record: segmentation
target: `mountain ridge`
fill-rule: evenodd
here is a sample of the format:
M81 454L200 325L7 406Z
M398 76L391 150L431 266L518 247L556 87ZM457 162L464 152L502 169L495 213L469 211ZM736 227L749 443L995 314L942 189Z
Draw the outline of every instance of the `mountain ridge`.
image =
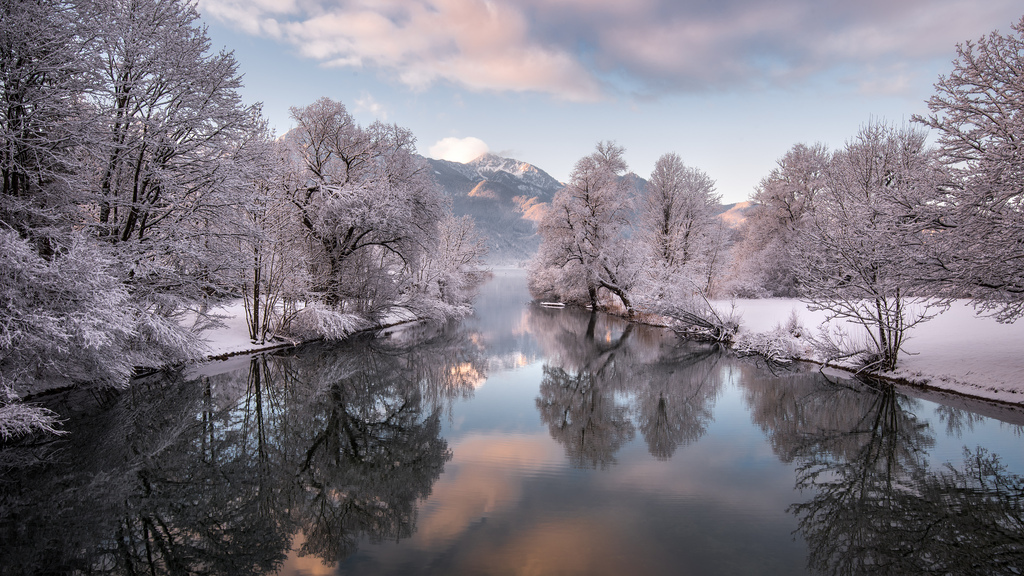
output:
M447 160L424 158L432 168L440 183L445 186L444 178L453 178L457 175L474 184L484 181L497 182L515 189L524 194L542 196L549 200L564 184L552 177L548 173L532 164L514 159L501 157L493 154L484 154L467 163L461 163Z
M542 169L529 163L492 154L486 154L466 163L422 157L432 169L435 180L452 199L452 211L457 216L468 215L474 219L478 231L484 238L489 251L487 262L491 264L521 264L530 259L539 247L540 239L535 229L554 196L565 184L552 177ZM750 201L718 206L715 212L729 228L735 230L740 226L753 206ZM641 194L647 189L647 180L631 171L622 177Z
M522 263L530 259L539 246L539 238L536 232L536 225L546 207L563 184L541 169L529 163L492 154L485 154L467 163L428 158L424 158L433 171L435 180L452 199L452 211L457 216L468 215L475 220L478 232L484 237L489 251L487 262L493 264Z

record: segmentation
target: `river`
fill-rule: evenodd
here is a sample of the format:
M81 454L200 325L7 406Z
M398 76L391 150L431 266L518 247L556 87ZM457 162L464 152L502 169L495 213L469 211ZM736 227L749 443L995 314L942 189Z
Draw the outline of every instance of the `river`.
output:
M809 364L782 369L705 344L682 342L669 332L579 310L545 308L530 303L523 271L499 269L477 297L475 315L445 327L417 326L337 345L318 344L151 376L122 391L78 390L46 401L64 420L65 436L9 444L0 451L0 574L701 574L1020 574L1024 563L1024 415L1021 410L825 375Z

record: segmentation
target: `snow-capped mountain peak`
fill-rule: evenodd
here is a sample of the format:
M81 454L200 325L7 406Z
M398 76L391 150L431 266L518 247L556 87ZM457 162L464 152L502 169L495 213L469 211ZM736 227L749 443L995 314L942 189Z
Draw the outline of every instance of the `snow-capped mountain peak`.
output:
M452 209L455 216L469 215L474 219L478 228L485 236L490 253L488 259L492 262L521 262L527 260L537 249L540 240L536 233L536 223L545 208L563 184L542 170L526 162L490 154L486 154L466 163L427 159L437 182L452 199Z
M444 181L458 174L474 185L483 181L494 182L515 190L524 195L540 197L548 201L563 184L541 169L529 163L492 154L485 154L468 163L461 163L442 160L428 159L438 179Z
M528 163L491 154L484 154L469 164L476 169L477 174L487 179L492 179L500 172L521 180L529 185L551 193L560 189L564 185L542 170Z

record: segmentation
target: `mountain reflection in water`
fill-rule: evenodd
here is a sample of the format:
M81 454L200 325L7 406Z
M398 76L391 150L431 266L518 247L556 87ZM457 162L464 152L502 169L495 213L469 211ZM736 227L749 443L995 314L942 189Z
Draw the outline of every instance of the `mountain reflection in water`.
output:
M521 271L499 271L478 297L476 315L453 326L412 328L384 339L313 345L252 358L238 370L196 377L177 372L146 378L125 392L79 391L49 398L48 406L64 415L67 436L9 442L0 452L0 574L196 574L405 573L866 574L1019 574L1024 562L1024 457L1020 452L1021 411L981 405L989 417L959 406L912 398L889 386L826 379L812 366L774 373L708 345L680 342L670 332L580 310L531 307Z

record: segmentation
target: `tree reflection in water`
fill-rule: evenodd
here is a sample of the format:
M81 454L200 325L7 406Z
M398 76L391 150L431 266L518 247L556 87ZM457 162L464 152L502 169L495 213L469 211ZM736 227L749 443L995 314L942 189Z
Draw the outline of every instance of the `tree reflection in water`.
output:
M810 500L791 505L809 549L808 566L822 574L1020 574L1024 553L1024 478L1007 472L997 456L982 449L965 449L963 465L930 470L925 455L934 442L931 430L913 414L918 404L897 392L890 383L860 385L851 381L826 387L813 383L817 378L796 376L786 383L771 379L744 378L755 421L768 433L779 457L796 463L796 488L813 495Z
M276 571L292 546L329 563L351 556L361 542L403 539L416 529L418 503L430 493L452 454L440 426L454 399L468 397L486 375L486 360L471 334L460 328L336 346L319 345L252 359L245 370L197 379L174 374L142 380L126 392L73 391L48 405L66 417L67 437L27 440L0 449L0 574L256 574ZM1024 479L1008 472L994 453L971 448L958 463L942 467L925 461L939 433L953 434L983 421L968 413L940 407L931 427L918 414L926 404L903 397L891 387L845 382L825 383L815 369L771 375L705 346L679 342L671 333L581 311L532 308L527 326L547 358L539 394L528 393L549 433L560 442L574 465L593 468L610 466L625 443L641 433L652 456L666 460L706 434L727 373L731 374L774 453L795 470L799 502L789 507L813 569L826 574L900 573L1019 574L1024 561ZM544 536L559 556L564 542ZM514 531L496 520L500 539ZM679 542L666 535L666 549L679 550ZM495 544L473 539L475 552ZM546 477L529 485L562 484Z
M158 381L140 382L128 392L95 399L92 410L69 418L70 435L41 447L27 442L4 450L48 456L35 465L3 468L0 498L0 553L3 574L67 572L129 574L263 574L277 569L300 529L305 537L300 551L332 563L352 553L363 536L373 540L406 538L414 531L417 501L427 496L452 453L440 433L440 416L452 399L468 395L485 371L483 359L462 331L425 334L401 342L369 341L336 346L316 345L291 353L253 358L248 370L190 381L178 373ZM67 399L67 406L82 406L82 398Z
M563 444L570 462L577 467L604 468L614 463L616 451L633 438L638 426L646 441L650 453L660 459L669 459L678 447L697 440L705 433L721 383L718 361L722 354L711 346L680 342L672 332L625 322L615 317L577 310L551 310L537 307L531 310L529 320L530 330L541 343L547 357L536 405L553 438Z

